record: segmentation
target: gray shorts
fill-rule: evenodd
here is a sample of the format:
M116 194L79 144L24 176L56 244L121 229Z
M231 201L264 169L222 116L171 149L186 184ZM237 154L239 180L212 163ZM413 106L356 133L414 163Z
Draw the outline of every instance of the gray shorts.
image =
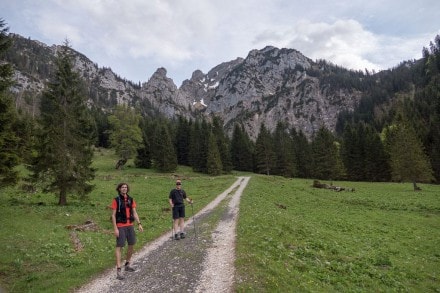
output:
M128 244L129 245L134 245L136 242L136 237L135 232L133 224L132 226L120 227L118 227L119 233L119 237L116 238L116 247L124 247L125 245L126 240Z

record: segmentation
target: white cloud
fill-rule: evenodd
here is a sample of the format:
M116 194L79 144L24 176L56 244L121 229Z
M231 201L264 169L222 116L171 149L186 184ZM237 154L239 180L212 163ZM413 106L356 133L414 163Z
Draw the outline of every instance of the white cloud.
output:
M373 1L347 0L324 1L316 0L303 1L295 0L222 0L187 0L183 1L169 0L47 0L43 1L23 0L6 1L0 0L0 11L4 12L11 31L51 44L60 44L67 37L73 47L101 66L111 67L118 75L134 81L146 81L158 67L165 67L170 77L179 85L183 79L189 78L196 68L206 72L220 63L240 57L246 57L249 51L271 45L296 49L311 59L326 59L342 66L357 69L372 68L381 69L393 66L404 60L420 57L422 48L439 33L440 25L438 21L439 1L429 0L412 1L408 0Z

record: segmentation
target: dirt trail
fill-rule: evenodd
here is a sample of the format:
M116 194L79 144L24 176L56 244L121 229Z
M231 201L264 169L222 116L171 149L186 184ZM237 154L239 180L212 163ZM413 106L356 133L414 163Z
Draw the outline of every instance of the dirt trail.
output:
M187 238L177 241L171 241L172 231L166 233L141 249L132 258L133 265L137 271L133 273L125 273L125 279L121 281L115 278L115 268L110 269L90 283L81 288L75 292L194 292L231 292L233 288L234 271L236 224L239 206L240 197L250 178L251 177L240 177L230 187L217 197L197 214L186 221L186 228ZM192 219L195 218L195 227Z

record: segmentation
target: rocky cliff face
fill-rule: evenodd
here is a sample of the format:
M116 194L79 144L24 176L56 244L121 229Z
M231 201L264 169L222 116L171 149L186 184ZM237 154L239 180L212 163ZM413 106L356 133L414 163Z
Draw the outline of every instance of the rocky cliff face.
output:
M111 69L99 67L82 54L75 52L75 67L84 79L88 88L90 103L106 111L110 111L116 104L124 103L140 108L144 114L160 113L170 118L180 115L190 119L203 114L208 118L214 115L220 116L224 122L225 130L230 134L236 122L243 125L251 137L255 139L263 122L269 130L273 130L279 121L285 122L310 136L322 125L330 129L335 128L338 113L342 110L353 109L360 98L361 93L350 87L338 87L337 90L318 76L313 76L308 73L320 71L319 65L295 50L267 47L263 49L251 51L245 59L241 58L220 64L205 74L199 70L194 71L190 79L185 80L179 89L167 75L166 68L159 68L142 87L120 78ZM7 61L14 65L16 85L12 89L17 101L17 106L29 110L38 108L36 99L28 99L23 100L23 96L35 97L43 90L54 69L55 52L60 48L55 46L50 47L38 42L25 39L14 34L14 52L7 55ZM23 62L23 57L30 62Z

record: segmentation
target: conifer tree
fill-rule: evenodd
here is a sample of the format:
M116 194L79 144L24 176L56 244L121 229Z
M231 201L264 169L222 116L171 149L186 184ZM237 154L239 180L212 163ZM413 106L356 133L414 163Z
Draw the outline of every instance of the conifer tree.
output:
M177 157L173 142L170 133L170 131L166 123L160 123L155 129L155 133L153 139L153 150L154 148L153 157L154 167L161 172L170 172L176 170L177 166Z
M292 142L291 137L288 132L286 123L278 122L274 134L274 151L276 156L275 159L276 159L275 174L280 175L286 177L294 177L295 173L295 166L293 161L294 155L293 151L294 151Z
M271 175L274 167L275 167L275 163L276 155L274 151L274 144L271 133L270 133L262 122L258 136L256 140L255 149L255 164L256 172L262 174Z
M109 118L109 123L111 128L110 135L110 141L111 145L119 159L116 165L116 169L122 168L128 160L134 158L137 153L137 151L142 145L142 132L139 126L141 116L135 110L124 104L121 104L116 106L113 113Z
M382 142L378 133L368 124L365 129L365 144L364 148L365 158L365 168L364 172L365 176L365 180L372 181L389 181L391 178L389 161L389 157L385 150L384 146Z
M177 123L176 142L176 146L178 164L183 165L190 166L190 153L191 131L191 124L186 118L179 116Z
M135 166L139 168L141 168L150 169L152 165L152 151L150 139L152 136L152 134L150 130L153 129L152 125L151 121L150 123L147 119L142 119L140 123L140 127L142 131L142 143L141 147L137 149L137 155L135 159Z
M332 133L328 129L321 127L318 131L312 142L313 166L313 171L314 177L319 179L332 180L341 179L344 173L342 161L339 152L338 146Z
M253 171L253 146L251 141L245 130L237 124L234 127L231 143L231 159L235 170L244 171Z
M74 71L72 58L67 40L58 53L55 76L42 96L40 110L40 127L36 149L37 153L30 168L33 180L43 185L44 191L57 193L59 198L58 205L67 205L67 194L83 197L92 190L92 186L89 182L94 178L94 170L91 166L93 154L93 126L92 119L86 104L87 99L84 93L79 75Z
M12 85L11 79L12 75L12 68L10 64L0 62L0 188L10 185L14 185L18 180L18 173L14 168L19 162L19 157L17 145L18 139L13 129L14 124L16 120L16 114L11 96L8 93L9 86ZM4 53L10 45L10 40L7 34L8 30L3 19L0 19L0 61L2 58Z
M212 126L212 133L216 139L217 145L220 155L221 162L223 167L223 171L224 173L228 173L232 170L232 166L231 157L229 149L229 142L228 138L224 132L222 120L218 117L216 115L213 119Z
M313 161L310 143L308 142L307 138L301 130L297 133L295 129L292 129L291 133L294 151L294 155L295 157L294 161L295 163L295 167L297 171L297 176L301 178L312 178L312 165Z
M222 174L223 167L222 164L219 150L218 149L217 142L214 134L211 132L209 136L209 151L207 157L207 174L214 176L217 176Z
M414 130L403 118L399 117L394 125L385 129L386 144L390 157L390 161L392 178L394 181L403 182L408 181L413 183L414 190L418 190L417 182L429 182L434 179L432 169L428 158L424 152L422 144Z

